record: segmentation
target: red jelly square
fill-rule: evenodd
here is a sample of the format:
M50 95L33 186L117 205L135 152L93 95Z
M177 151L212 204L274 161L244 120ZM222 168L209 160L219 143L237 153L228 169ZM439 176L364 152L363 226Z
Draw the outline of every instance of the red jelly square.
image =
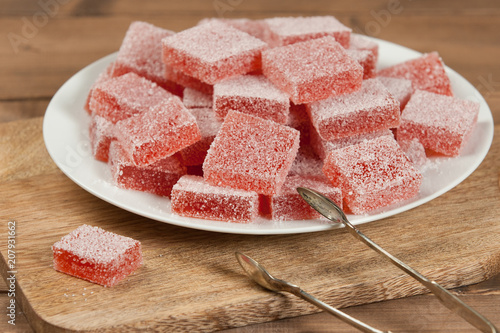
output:
M169 66L209 84L213 84L225 78L250 72L259 69L261 64L261 51L267 47L266 43L244 32L218 21L213 21L193 27L163 39L163 61Z
M297 153L299 145L299 132L287 126L268 120L234 111L229 111L220 129L209 150L203 165L204 177L209 184L219 186L226 186L269 195L277 193L282 185Z
M178 97L174 97L166 99L147 111L135 115L118 123L116 127L116 133L117 139L121 144L127 155L134 164L138 166L145 166L172 155L177 152L201 139L201 135L194 116L187 110Z
M296 104L307 103L337 95L350 93L360 88L363 76L363 67L349 57L345 49L332 37L325 37L266 50L262 54L262 71L278 88L287 93L292 101Z
M334 97L309 104L308 109L312 124L322 139L328 141L344 137L367 133L399 126L400 120L400 108L399 103L389 92L381 82L376 79L369 79L363 81L362 85L360 90L353 93Z
M401 125L398 129L398 140L407 140L418 139L425 148L450 156L457 156L465 145L477 121L479 110L479 103L448 96L433 93L425 91L416 91L410 99L401 116Z
M405 155L395 140L387 135L354 145L335 150L329 153L324 164L323 171L333 185L341 188L345 205L355 214L363 214L388 205L411 198L417 195L422 181L422 176Z
M104 230L98 227L94 227L87 225L83 225L62 238L52 246L53 254L53 262L54 268L58 271L99 284L110 287L115 285L142 265L143 262L140 242L131 238L115 234Z
M242 190L210 185L203 178L198 176L186 175L179 180L172 190L171 207L173 213L183 216L231 222L249 223L253 221L257 218L259 210L259 197L257 193Z

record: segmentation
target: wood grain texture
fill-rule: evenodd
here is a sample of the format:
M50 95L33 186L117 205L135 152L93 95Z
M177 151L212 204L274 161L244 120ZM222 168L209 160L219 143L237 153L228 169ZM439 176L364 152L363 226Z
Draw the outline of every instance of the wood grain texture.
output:
M84 191L60 172L49 169L34 170L32 176L10 176L0 184L0 190L7 196L0 205L2 220L16 220L18 262L17 267L18 299L31 325L38 331L132 331L138 329L176 331L212 331L317 312L315 308L291 296L267 292L249 281L239 267L234 257L235 250L247 253L260 261L278 276L295 283L334 306L343 307L369 303L424 293L425 289L341 230L295 235L257 236L222 234L186 229L145 219L112 206ZM472 284L488 279L500 272L500 225L497 220L500 213L497 161L500 157L500 140L498 134L493 148L479 169L461 185L441 197L415 209L384 220L361 226L363 231L387 250L448 288ZM142 242L145 265L115 288L104 288L57 272L51 268L52 255L50 247L58 239L83 223L97 225L107 230L132 237ZM22 145L36 146L42 142L40 119L22 122L23 127L30 127L35 135L21 137L5 130L13 124L0 125L5 136L0 151L22 151ZM23 163L34 167L50 157L32 154ZM0 244L2 273L6 272L5 244ZM2 239L6 238L5 229L0 231Z

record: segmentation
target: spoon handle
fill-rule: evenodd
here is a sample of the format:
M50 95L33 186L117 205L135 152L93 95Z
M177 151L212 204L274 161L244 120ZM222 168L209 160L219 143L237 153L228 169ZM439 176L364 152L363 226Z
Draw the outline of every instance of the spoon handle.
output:
M297 287L288 291L293 294L331 314L339 319L363 332L370 333L392 333L389 331L382 331L374 328L360 321L337 309L321 301L310 294Z
M498 333L497 328L489 321L479 313L470 307L443 287L434 281L430 280L403 262L389 253L374 242L348 221L344 220L343 222L351 234L352 234L371 248L386 258L395 265L429 289L438 299L443 304L451 310L455 312L472 325L481 331L487 333Z

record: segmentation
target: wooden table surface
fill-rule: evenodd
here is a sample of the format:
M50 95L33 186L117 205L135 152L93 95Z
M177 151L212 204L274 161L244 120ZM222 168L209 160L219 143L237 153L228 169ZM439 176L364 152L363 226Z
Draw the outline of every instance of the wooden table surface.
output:
M437 50L447 64L471 82L485 98L492 110L497 132L500 121L500 3L496 0L469 1L461 0L353 0L349 1L313 0L306 1L232 0L189 0L179 1L157 0L134 1L74 0L0 0L0 30L2 34L0 41L0 123L17 122L30 118L42 117L50 100L59 87L76 72L90 63L118 49L128 25L135 20L143 20L174 31L179 31L192 26L205 17L239 17L258 18L294 15L333 15L357 32L383 39L424 52ZM346 312L374 325L382 323L396 332L469 332L475 331L458 317L445 308L430 294L348 308ZM354 332L353 329L327 314L321 313L228 330L232 332ZM500 275L487 281L453 290L469 304L488 315L497 325L500 321ZM33 332L23 315L18 313L15 327L9 324L5 315L0 318L0 332ZM0 307L6 308L9 302L8 289L4 282L0 282Z

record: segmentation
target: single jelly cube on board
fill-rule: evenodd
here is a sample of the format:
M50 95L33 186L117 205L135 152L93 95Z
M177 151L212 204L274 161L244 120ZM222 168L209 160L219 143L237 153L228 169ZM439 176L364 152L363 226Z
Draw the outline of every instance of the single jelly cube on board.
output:
M390 136L392 139L394 136L392 131L388 129L354 135L332 140L330 141L324 140L318 135L317 131L313 128L310 132L311 141L310 139L311 146L314 151L320 159L324 160L331 151L353 145L382 136Z
M209 150L203 166L205 180L211 185L232 187L268 195L277 193L281 187L296 156L299 146L299 132L289 127L268 120L234 111L229 111L221 127Z
M110 146L109 153L109 165L113 181L115 185L121 188L134 190L151 193L162 196L170 196L173 185L177 182L179 178L187 173L186 168L183 164L181 158L177 154L168 157L146 166L137 166L129 159L124 150L117 141L113 141Z
M457 156L465 145L477 121L479 110L479 103L448 96L422 91L416 91L410 99L401 116L401 125L398 129L398 140L410 140L415 138L419 140L425 148L450 156Z
M267 47L266 43L254 37L227 24L217 21L212 21L207 23L193 27L163 39L163 61L169 66L209 84L213 84L225 78L250 72L259 69L261 65L261 51Z
M121 144L131 161L138 166L144 166L153 163L171 155L192 144L201 139L201 135L194 116L187 110L178 97L174 96L166 99L149 110L119 122L116 127L116 133L117 139Z
M413 139L411 140L397 140L398 143L403 151L413 164L417 167L423 166L427 162L427 158L425 149L418 139Z
M329 141L344 137L367 133L399 126L400 120L400 108L399 103L389 92L381 82L376 79L369 79L363 81L361 89L353 93L334 97L312 103L308 105L308 111L313 125L320 137L324 140Z
M90 109L96 114L114 123L132 116L133 115L147 111L154 107L161 102L174 96L153 82L137 75L131 72L124 75L107 80L94 86L90 102Z
M203 178L198 176L186 175L181 178L173 188L171 199L171 208L173 213L183 216L223 221L246 223L254 221L258 217L259 209L259 197L257 193L243 190L224 187L214 186L207 183Z
M282 46L304 41L328 36L332 37L345 48L349 48L351 29L347 27L340 22L333 16L314 16L310 17L278 17L265 19L264 21L267 25L269 32L268 40L271 46Z
M165 64L165 70L164 75L166 79L176 83L182 86L191 88L197 90L206 94L213 95L213 85L205 83L196 78L185 74L181 71L174 68Z
M113 73L114 62L113 62L108 65L104 71L99 74L96 80L91 87L88 94L84 108L87 112L88 114L92 114L93 112L90 107L90 102L92 95L93 90L95 86L112 78L113 77L112 73Z
M200 130L201 136L200 140L181 150L180 153L184 165L189 166L202 165L209 149L223 122L216 118L211 108L196 108L194 109L188 109L196 119L197 124Z
M321 193L341 207L342 207L342 193L340 189L331 185L327 180L319 180L314 178L310 178L302 176L289 176L278 193L272 196L268 196L263 199L268 207L264 209L270 214L272 220L282 221L295 220L317 219L322 216L308 204L300 195L297 191L297 187L304 187L313 189Z
M412 83L410 80L398 78L384 77L379 76L377 78L389 91L400 103L400 110L402 111L406 105L410 98L413 92Z
M411 198L417 195L422 181L422 176L412 164L394 139L388 136L381 137L354 145L332 151L325 160L323 171L332 184L342 189L342 193L345 205L355 214L363 214L388 205Z
M374 56L375 62L376 64L378 60L378 43L377 43L365 36L357 34L351 34L350 39L349 49L356 50L366 50L370 51Z
M184 89L183 96L183 103L188 109L197 108L212 108L213 102L213 98L211 94L207 94L195 89L188 87Z
M116 139L114 131L114 124L110 121L104 118L97 115L93 115L89 127L89 136L92 153L95 158L100 161L107 162L108 160L109 149L111 141Z
M423 55L418 58L409 60L399 64L380 70L377 75L380 76L402 78L411 80L413 85L413 90L423 90L445 95L452 96L453 94L450 81L445 71L444 65L437 52L433 52Z
M213 105L214 113L219 119L223 120L229 110L236 110L239 112L246 113L283 124L287 123L290 106L289 98L285 93L280 90L270 81L265 77L261 75L242 75L224 80L214 85Z
M133 72L154 82L161 86L165 89L177 95L182 94L182 87L164 77L164 64L162 60L162 51L161 40L165 37L173 35L173 31L160 28L148 23L139 21L134 21L129 27L119 49L113 70L113 76L119 76L129 72Z
M349 57L345 49L331 37L321 38L266 50L262 54L262 71L278 88L287 93L294 104L307 103L337 95L346 94L360 89L363 76L363 67Z
M104 230L100 228L87 225L83 225L62 238L52 246L53 256L53 265L56 270L91 282L110 287L115 285L142 265L143 261L140 242L131 238L119 235Z
M359 63L363 68L363 79L367 79L372 78L376 76L376 60L373 53L367 50L362 50L348 49L346 51L350 57Z

